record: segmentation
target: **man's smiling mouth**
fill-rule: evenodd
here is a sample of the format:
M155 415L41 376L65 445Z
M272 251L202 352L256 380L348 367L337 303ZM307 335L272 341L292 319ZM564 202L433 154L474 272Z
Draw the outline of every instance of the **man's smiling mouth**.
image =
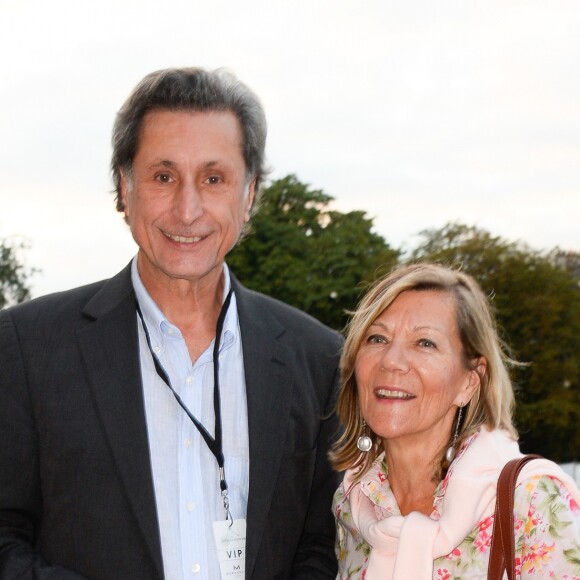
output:
M201 236L196 236L190 237L174 235L166 232L163 232L164 235L170 239L176 242L183 243L194 243L199 241L203 239L203 237Z

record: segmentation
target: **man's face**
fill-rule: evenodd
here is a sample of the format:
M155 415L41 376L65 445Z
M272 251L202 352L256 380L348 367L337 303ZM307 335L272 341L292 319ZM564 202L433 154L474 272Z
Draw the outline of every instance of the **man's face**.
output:
M148 113L143 120L137 152L134 159L131 179L122 176L121 192L126 218L134 238L140 249L138 261L140 275L145 285L165 285L173 280L204 281L216 283L220 276L225 256L234 246L249 215L254 194L253 183L247 184L246 168L242 152L242 131L237 117L232 112L180 112L161 110Z

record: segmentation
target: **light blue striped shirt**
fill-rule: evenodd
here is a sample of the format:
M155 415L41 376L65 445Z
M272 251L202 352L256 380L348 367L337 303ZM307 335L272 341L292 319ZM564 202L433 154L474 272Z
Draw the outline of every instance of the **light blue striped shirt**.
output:
M202 578L211 580L220 578L219 565L213 537L213 521L226 519L220 490L217 461L186 413L182 410L168 387L157 374L141 323L138 317L140 358L148 435L165 576L166 580L181 580ZM235 519L246 517L249 481L248 419L242 347L235 293L233 295L224 323L219 353L221 407L225 472L232 515ZM150 337L152 347L169 377L172 386L192 413L205 427L211 435L215 435L215 417L213 401L213 342L192 366L185 340L178 329L166 319L141 282L135 258L132 264L132 282ZM231 285L229 271L224 265L224 298Z

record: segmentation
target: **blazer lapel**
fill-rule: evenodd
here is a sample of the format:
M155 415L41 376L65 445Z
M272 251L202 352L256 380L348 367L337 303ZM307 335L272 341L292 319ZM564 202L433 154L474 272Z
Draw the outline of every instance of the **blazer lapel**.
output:
M107 282L86 306L84 313L95 320L79 332L79 343L84 360L94 403L113 455L120 479L132 508L159 577L163 578L160 541L152 477L140 371L135 301L130 276L130 265L114 278Z
M285 329L256 299L254 294L242 286L232 277L238 308L244 359L248 415L250 472L247 514L246 577L250 577L254 567L271 504L284 447L289 417L292 382L293 354L279 344L278 339Z

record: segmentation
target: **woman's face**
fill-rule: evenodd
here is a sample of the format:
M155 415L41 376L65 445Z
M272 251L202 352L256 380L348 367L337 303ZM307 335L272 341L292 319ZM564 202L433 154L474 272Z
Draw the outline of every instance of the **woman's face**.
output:
M468 403L479 384L479 376L475 371L466 369L456 318L456 300L452 293L436 290L404 291L377 318L364 336L355 361L355 375L361 412L372 431L382 438L386 448L392 442L425 445L425 450L440 448L449 439L458 405Z

